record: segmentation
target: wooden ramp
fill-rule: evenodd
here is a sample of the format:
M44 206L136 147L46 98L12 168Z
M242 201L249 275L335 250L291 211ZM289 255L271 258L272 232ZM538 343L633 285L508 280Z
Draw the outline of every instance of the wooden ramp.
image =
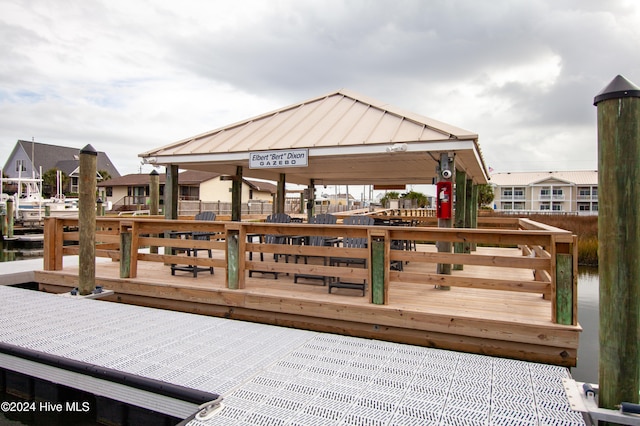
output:
M553 323L550 319L551 302L534 293L454 287L447 291L439 290L431 283L396 282L388 290L388 303L384 305L371 304L368 297L361 297L360 290L334 289L332 295L317 281L293 283L293 274L279 273L276 280L272 274L253 273L251 278L245 275L245 289L229 289L226 285L226 269L216 266L214 275L201 271L195 279L191 273L171 273L170 266L155 262L137 261L137 278L120 278L119 262L96 264L96 284L115 292L112 301L297 328L361 337L566 366L576 366L580 326ZM78 267L70 266L62 270L36 271L35 278L43 292L66 292L78 285ZM497 277L530 280L532 270L465 265L464 271L452 271L453 277L473 276L476 280L485 276L488 283ZM477 253L490 256L498 250L503 254L511 249L516 257L521 254L517 249L479 247ZM435 268L436 264L410 263L404 264L404 274L409 276L413 269ZM300 264L284 264L282 259L280 269L300 270ZM432 245L419 245L418 251L436 251ZM223 256L223 252L214 252L214 256Z

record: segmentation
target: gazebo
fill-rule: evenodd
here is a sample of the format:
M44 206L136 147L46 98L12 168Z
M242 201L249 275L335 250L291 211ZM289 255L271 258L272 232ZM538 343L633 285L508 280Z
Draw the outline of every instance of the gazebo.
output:
M173 219L177 217L177 181L178 169L212 171L225 174L238 185L243 176L278 181L278 189L275 208L277 212L284 209L285 182L309 185L309 198L313 199L314 185L355 184L380 185L431 184L441 179L475 185L487 183L488 174L478 142L478 135L469 131L388 105L382 102L343 89L214 130L139 154L145 162L155 165L166 165L167 187L165 191L166 218ZM240 194L234 190L232 220L240 220Z

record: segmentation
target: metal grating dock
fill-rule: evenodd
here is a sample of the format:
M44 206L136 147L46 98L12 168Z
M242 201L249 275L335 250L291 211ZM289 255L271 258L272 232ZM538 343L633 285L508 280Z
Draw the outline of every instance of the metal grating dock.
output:
M0 341L43 352L222 395L224 407L207 421L191 420L190 426L227 425L499 425L585 425L581 415L570 410L561 380L570 376L566 368L295 329L91 300L77 300L0 285Z

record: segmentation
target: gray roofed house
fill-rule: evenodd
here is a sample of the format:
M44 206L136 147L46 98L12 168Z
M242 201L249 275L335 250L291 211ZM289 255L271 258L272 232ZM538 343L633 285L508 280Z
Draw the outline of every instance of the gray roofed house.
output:
M50 170L55 169L61 170L64 174L71 178L64 192L77 192L79 165L79 153L81 148L77 148L54 145L31 141L18 140L6 161L2 170L4 175L13 178L23 177L28 178L34 177L39 178L41 169L43 174ZM97 159L97 171L105 170L112 177L119 177L120 174L105 152L98 152Z
M32 177L32 169L38 178L40 166L42 168L43 173L51 169L57 168L69 176L79 167L79 153L81 148L66 147L57 145L53 145L37 142L18 140L4 166L3 171L7 176L17 178L20 171L20 166L22 166L22 176ZM106 153L98 151L97 160L97 169L107 171L113 177L119 177L120 174L109 158Z

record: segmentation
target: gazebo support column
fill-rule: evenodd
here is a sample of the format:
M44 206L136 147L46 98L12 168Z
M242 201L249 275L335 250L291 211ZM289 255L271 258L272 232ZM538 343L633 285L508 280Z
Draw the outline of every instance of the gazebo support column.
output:
M166 220L174 220L178 218L178 166L171 164L166 166L166 176L164 194L164 216ZM166 254L171 254L171 247L167 246L164 252ZM169 241L169 236L168 232L165 232L165 239Z
M277 184L276 205L276 213L285 213L285 192L286 174L281 173Z
M231 221L241 221L242 194L242 188L243 170L242 166L236 166L236 175L232 179L232 210Z
M451 177L446 180L443 176L444 170L455 171L454 157L449 157L448 153L441 153L438 173L437 173L439 181L451 181ZM440 241L436 243L438 252L451 253L452 246L451 242ZM451 264L437 264L437 273L440 274L451 275ZM452 228L452 219L450 218L446 219L438 218L438 227L443 228ZM436 286L442 290L450 290L450 286Z
M473 204L472 200L473 188L473 179L467 179L465 189L465 209L464 228L473 228L472 224ZM466 241L463 245L463 253L467 254L471 253L471 243Z
M311 179L308 187L308 191L307 206L307 223L310 223L312 218L314 214L315 198L315 183L314 179Z
M471 228L477 228L478 210L478 204L479 186L476 184L472 184L471 199L471 204L470 208L471 214ZM474 241L470 246L472 251L476 251L477 245Z
M455 192L456 196L455 209L455 228L465 228L466 201L466 187L467 181L466 176L466 172L460 170L456 170L456 178ZM464 242L456 242L454 245L454 253L464 253ZM463 270L463 264L455 264L453 267L454 270Z
M166 220L174 220L178 218L178 166L171 164L166 167L166 178L164 196L165 203L164 204L164 215Z
M159 176L158 172L154 169L150 174L150 194L149 205L150 215L154 216L159 214ZM150 246L150 253L154 254L158 253L158 246ZM155 234L152 236L156 236Z

